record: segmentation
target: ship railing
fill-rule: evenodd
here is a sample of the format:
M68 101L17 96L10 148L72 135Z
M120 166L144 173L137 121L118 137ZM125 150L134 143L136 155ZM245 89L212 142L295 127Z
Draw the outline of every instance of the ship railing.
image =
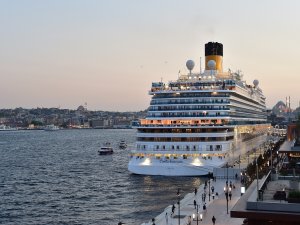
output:
M172 117L179 118L177 117L184 118L182 117L187 118L195 118L193 117L201 118L205 118L218 119L220 117L229 117L229 114L225 115L149 115L148 114L147 119L156 118L174 118Z
M184 105L189 104L206 105L219 104L223 106L230 104L230 101L228 100L224 100L223 98L223 101L219 100L215 100L214 102L210 101L197 101L193 100L187 101L179 101L179 100L175 102L153 102L153 100L151 101L150 106L163 105Z
M229 113L225 113L228 115L147 115L147 119L153 119L160 118L164 119L169 118L198 118L213 119L211 120L222 118L222 119L227 117L228 118L230 117ZM228 112L227 110L226 112Z
M220 86L209 86L211 85L205 86L189 86L187 87L183 85L183 87L177 87L169 88L171 87L166 88L164 87L156 88L151 88L151 90L149 90L149 94L152 94L158 92L162 93L184 91L193 91L210 90L219 90L217 91L224 90L233 90L235 89L235 85L226 85L226 87Z
M206 107L200 108L194 107L196 108L186 108L180 109L176 108L172 109L156 109L152 110L152 109L147 112L167 111L165 112L181 111L191 110L198 111L216 111L220 112L221 111L230 110L230 107L220 108L208 108ZM216 103L212 103L210 104L214 104Z
M227 129L225 131L223 127L222 131L221 129L217 129L217 130L212 132L210 131L205 130L201 130L201 132L184 132L186 133L180 132L144 132L138 131L138 134L142 134L143 135L139 135L139 137L151 135L160 135L177 134L184 134L188 135L203 134L214 134L216 133L221 134L223 133L228 135L226 136L231 136L235 133L233 132L228 132ZM260 133L265 133L265 131L261 131ZM170 127L168 126L163 126L166 127ZM198 127L200 127L199 129L202 127L200 126Z
M199 154L199 156L207 157L204 155L213 154L224 154L230 149L225 147L224 147L222 148L214 148L210 150L211 149L195 149L197 150L192 149L186 150L188 149L164 149L166 150L158 149L138 149L134 150L134 153L138 153L157 154L175 154L180 155L195 154ZM190 157L182 158L184 157L179 157L183 159L187 159ZM140 156L137 158L144 158L144 156ZM218 155L216 155L212 157L218 157Z
M213 127L211 126L215 127L222 126L220 127L226 126L224 127L229 127L232 125L226 124L187 124L169 125L153 124L146 124L142 125L137 126L142 128L144 127L174 127L179 128L184 126L185 127ZM234 125L236 124L231 124Z

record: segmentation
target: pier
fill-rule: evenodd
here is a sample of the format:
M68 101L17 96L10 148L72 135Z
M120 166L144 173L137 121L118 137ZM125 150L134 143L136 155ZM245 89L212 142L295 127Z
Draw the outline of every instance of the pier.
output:
M243 219L230 217L230 211L235 204L241 196L241 187L240 176L238 176L237 179L233 178L228 179L228 188L232 182L231 195L231 201L228 195L228 211L227 206L226 194L223 188L227 186L226 185L227 178L223 179L218 178L214 181L213 179L208 180L206 188L204 188L206 184L201 184L197 190L197 193L189 193L183 197L180 201L180 218L178 212L178 204L175 204L174 214L172 214L172 205L168 206L161 214L154 218L154 221L150 220L150 221L141 225L152 225L153 223L156 225L186 225L190 224L193 225L197 225L197 214L198 216L198 224L200 225L213 224L212 219L213 215L216 219L216 224L223 224L240 225L243 223ZM206 196L205 201L202 200L202 196L205 194ZM212 192L211 186L215 187L214 188L214 192ZM203 205L206 205L206 210L203 209ZM194 204L194 200L196 201L196 205ZM197 212L197 207L198 209L198 215Z

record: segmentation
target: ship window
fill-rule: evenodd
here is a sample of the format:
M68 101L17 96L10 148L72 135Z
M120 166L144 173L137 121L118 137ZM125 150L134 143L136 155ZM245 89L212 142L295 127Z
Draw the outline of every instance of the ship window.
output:
M156 149L159 149L159 146L157 144Z
M177 149L179 149L179 146L177 146Z

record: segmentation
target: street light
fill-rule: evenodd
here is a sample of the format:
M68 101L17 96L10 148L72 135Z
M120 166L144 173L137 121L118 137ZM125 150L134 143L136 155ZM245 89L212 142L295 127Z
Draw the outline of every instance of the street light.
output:
M249 164L249 159L250 153L249 151L247 155L248 157L248 166Z
M209 202L210 200L210 177L208 181L209 187Z
M273 152L272 154L273 150L271 147L271 174L273 173L273 156L272 158ZM272 176L271 176L271 180L272 180Z
M277 152L276 158L277 156L277 166L276 167L278 172L279 169L279 165L280 167L279 162L279 152L277 150L276 154Z
M257 184L257 202L259 198L259 187L258 176L259 178L258 173L258 162L256 157L256 170Z
M245 187L243 186L241 186L241 197L245 192Z
M196 217L197 225L198 225L199 218L199 214L198 209L199 205L198 204L196 205L197 209L197 219ZM202 222L202 214L200 214L200 219ZM195 220L195 214L193 214L193 220Z
M179 187L177 192L178 204L178 225L180 225L180 191Z
M224 188L225 195L226 197L227 213L228 215L228 204L229 198L228 200L229 194L231 191L231 189L228 185L227 183L226 186Z
M227 169L227 182L226 183L228 187L228 161L226 165Z

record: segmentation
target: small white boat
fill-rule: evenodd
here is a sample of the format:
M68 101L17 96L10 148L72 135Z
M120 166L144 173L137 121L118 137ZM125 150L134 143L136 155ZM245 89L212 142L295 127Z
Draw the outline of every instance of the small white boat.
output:
M51 125L46 125L44 128L45 131L55 131L59 130L59 127L54 125L55 124L49 124Z
M104 146L101 147L100 150L98 150L99 155L108 155L113 154L113 148L112 148L110 143L108 142L107 141L104 145Z
M128 146L127 145L125 141L126 140L121 140L119 144L119 148L124 149Z
M1 124L0 127L0 131L17 131L17 128L12 128L14 127L7 126L3 124Z

